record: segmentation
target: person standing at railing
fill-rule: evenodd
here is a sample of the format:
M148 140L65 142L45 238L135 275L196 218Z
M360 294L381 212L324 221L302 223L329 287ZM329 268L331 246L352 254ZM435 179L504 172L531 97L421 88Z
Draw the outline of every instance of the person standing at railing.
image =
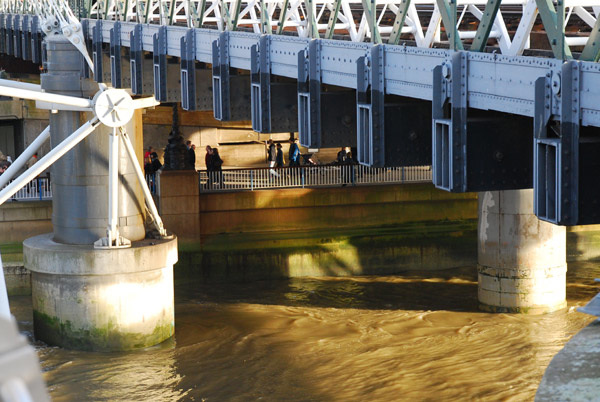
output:
M277 148L276 159L276 167L281 168L285 166L284 156L283 153L282 146L279 142L276 147Z
M288 157L289 162L289 166L298 166L300 165L299 161L300 155L299 145L298 147L297 139L290 139L290 145Z
M349 176L348 155L348 151L346 147L342 147L340 151L338 152L336 161L339 166L340 164L340 177L342 184L342 188L348 184L349 180L348 181Z
M217 182L221 188L224 188L224 181L223 177L222 168L223 161L220 157L219 153L218 148L212 148L212 152L211 163L213 170L213 183Z
M151 155L154 151L154 148L151 146L145 151L144 156L144 165L152 164Z
M279 175L273 168L276 164L276 160L277 154L276 147L272 139L267 140L268 150L268 165L270 169L269 171L271 175L278 177L279 177Z
M196 170L196 161L195 146L194 144L190 144L190 146L188 150L188 155L189 163L192 169Z
M152 152L151 156L152 162L151 167L152 165L152 173L155 173L159 171L163 166L160 161L156 152Z
M209 145L206 146L205 162L207 173L207 180L205 184L205 188L210 189L212 186L213 179L212 175L213 169L212 161L213 151L212 147Z

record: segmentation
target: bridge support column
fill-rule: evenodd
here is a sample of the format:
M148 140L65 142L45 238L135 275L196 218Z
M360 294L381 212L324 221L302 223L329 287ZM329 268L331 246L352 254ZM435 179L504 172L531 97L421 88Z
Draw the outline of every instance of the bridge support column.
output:
M354 90L349 90L331 86L326 87L321 84L321 41L317 39L309 42L308 47L298 53L298 81L297 85L298 107L298 129L300 144L308 148L314 148L353 147L357 145L356 125L356 94Z
M270 35L262 35L258 45L253 45L251 49L251 91L252 125L253 130L260 133L271 133L294 132L298 129L297 84L293 82L273 81L270 69Z
M533 190L492 191L479 193L478 228L478 296L481 310L493 312L524 313L538 314L550 312L566 307L566 234L565 227L561 227L539 220L533 213Z
M377 45L372 47L368 56L360 57L357 61L357 89L356 93L357 113L357 141L358 159L360 163L375 167L431 165L432 156L431 146L432 142L431 128L432 108L430 103L419 100L400 97L385 94L384 85L384 72L385 46Z
M53 203L53 233L34 237L24 241L24 261L26 268L32 271L32 293L35 337L50 344L69 348L100 351L125 350L154 345L172 336L174 331L173 266L177 259L177 240L145 239L144 204L141 188L133 171L133 167L122 146L119 154L118 223L120 235L131 240L131 248L94 249L94 241L105 236L108 225L108 140L110 131L101 126L51 167L54 190ZM90 80L79 79L79 52L62 37L55 35L46 38L48 54L47 74L42 75L42 87L49 92L86 97L95 86ZM76 111L59 111L50 115L51 142L54 147L87 119ZM127 131L135 145L139 140L141 120L138 114L127 126Z

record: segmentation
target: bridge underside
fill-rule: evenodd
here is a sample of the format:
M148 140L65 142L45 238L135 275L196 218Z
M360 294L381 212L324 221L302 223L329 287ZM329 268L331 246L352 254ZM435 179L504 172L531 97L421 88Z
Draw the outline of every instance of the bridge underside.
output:
M600 188L593 182L600 172L595 150L600 148L600 65L593 62L524 56L513 56L447 49L437 49L254 33L104 20L87 19L82 22L86 42L95 62L94 78L116 87L129 88L136 96L153 94L161 102L180 102L184 110L213 110L217 120L252 120L253 130L263 133L298 131L301 144L311 148L356 146L359 163L376 167L432 164L434 185L439 188L454 192L489 191L534 188L534 212L540 219L562 225L600 223L596 206L600 201ZM0 14L0 52L38 62L44 59L39 21L9 14ZM82 58L81 76L91 76Z

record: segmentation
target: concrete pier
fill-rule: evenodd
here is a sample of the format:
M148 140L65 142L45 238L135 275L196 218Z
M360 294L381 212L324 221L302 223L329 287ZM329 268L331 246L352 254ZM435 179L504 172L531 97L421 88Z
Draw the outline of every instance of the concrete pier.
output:
M566 228L541 221L533 214L533 190L512 190L479 193L478 212L478 294L481 310L499 312L540 314L554 311L566 307Z
M177 240L163 240L145 239L145 211L142 191L124 147L120 147L118 162L119 175L117 216L120 235L131 241L131 248L94 249L94 242L107 235L109 184L109 137L111 129L100 125L93 133L52 166L53 190L52 215L53 233L38 236L25 240L23 250L24 266L32 272L31 282L35 337L50 344L69 348L100 351L126 350L154 345L172 336L174 331L173 265L177 262ZM49 92L88 97L95 93L97 86L93 81L80 78L80 53L60 35L47 36L47 74L42 75L42 88ZM58 111L50 115L51 141L53 148L91 117L75 111ZM135 116L126 126L134 144L141 144L141 118Z
M130 249L94 249L92 245L85 246L60 244L52 240L52 233L27 239L24 243L24 263L32 272L32 290L35 337L50 344L75 349L102 351L127 350L154 345L172 336L174 332L173 267L177 260L177 240L145 240L133 243Z

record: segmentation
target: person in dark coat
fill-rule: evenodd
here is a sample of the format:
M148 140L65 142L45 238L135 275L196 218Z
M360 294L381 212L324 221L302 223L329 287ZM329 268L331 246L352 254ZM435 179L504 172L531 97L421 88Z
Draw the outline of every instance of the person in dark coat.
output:
M346 186L349 183L350 169L348 157L348 151L345 146L337 153L337 162L340 166L340 178L342 183L342 187Z
M207 181L205 185L206 188L211 188L211 187L213 180L212 174L213 170L212 158L213 156L213 150L211 146L207 145L206 147L205 162L207 173Z
M222 168L223 161L220 157L219 153L218 148L212 148L212 152L211 163L213 171L213 182L217 181L222 189L224 186L224 181L223 177Z
M284 158L282 149L282 145L279 143L278 142L276 149L277 147L276 158L276 167L284 167Z
M152 162L151 165L151 169L153 173L155 173L162 168L162 165L160 161L156 152L152 152L151 155Z
M300 164L300 154L299 147L297 143L297 139L290 139L290 146L288 156L289 166L299 166Z
M267 143L268 147L268 164L269 168L271 168L269 171L272 175L278 177L279 175L273 168L276 164L277 152L276 147L272 139L269 139Z
M192 143L190 147L188 150L188 161L190 165L191 168L195 170L196 158L195 149L195 145L193 144Z

